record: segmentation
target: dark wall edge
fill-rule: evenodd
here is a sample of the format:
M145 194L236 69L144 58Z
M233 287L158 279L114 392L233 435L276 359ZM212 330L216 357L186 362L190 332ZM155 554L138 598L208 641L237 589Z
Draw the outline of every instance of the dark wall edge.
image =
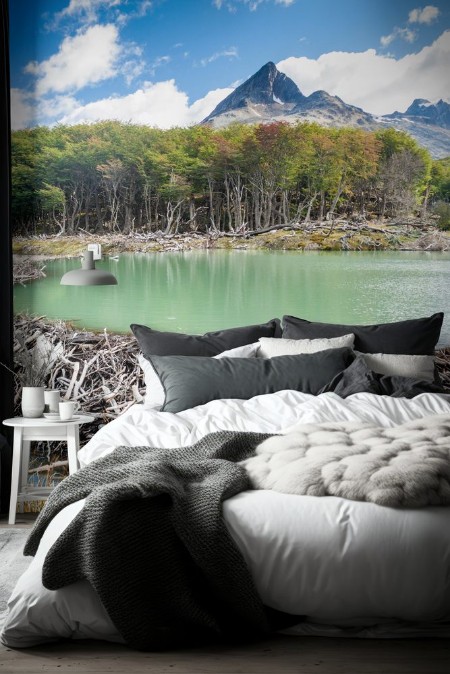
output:
M12 283L12 255L10 213L10 83L9 60L9 23L8 0L0 0L0 168L0 325L0 361L12 368L13 364L13 329L12 320L13 306ZM0 512L6 512L9 506L11 463L11 450L8 444L1 447L0 462ZM13 377L6 369L0 366L0 421L13 415ZM7 437L6 429L2 425L0 432Z

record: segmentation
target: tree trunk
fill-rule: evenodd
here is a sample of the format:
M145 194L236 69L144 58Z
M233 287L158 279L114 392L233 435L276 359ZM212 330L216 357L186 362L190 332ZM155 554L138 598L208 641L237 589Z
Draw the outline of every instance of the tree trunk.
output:
M324 217L325 203L325 193L323 189L320 193L320 202L319 217L319 221L323 221Z
M343 191L344 182L342 176L339 181L338 187L336 191L336 193L329 210L327 213L326 218L327 220L331 219L333 215L337 205L339 199Z
M209 175L207 179L208 184L209 206L209 221L213 230L217 231L215 215L215 202L214 204L213 180Z
M308 205L307 212L305 216L304 223L309 223L311 214L311 212L313 205L316 200L318 194L316 191L313 196L311 198Z
M421 212L421 216L422 218L426 218L428 203L429 196L430 192L430 185L428 184L426 188L424 198L422 203Z
M97 223L95 227L95 231L98 231L99 229L103 229L104 224L103 221L103 217L102 212L99 195L99 191L97 189L95 192L95 206L97 221Z

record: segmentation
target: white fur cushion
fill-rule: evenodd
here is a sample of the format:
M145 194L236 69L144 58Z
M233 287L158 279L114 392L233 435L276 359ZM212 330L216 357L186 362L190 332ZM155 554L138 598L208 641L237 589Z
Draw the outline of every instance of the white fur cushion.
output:
M164 390L160 380L150 362L140 353L138 358L139 364L143 370L146 389L145 400L144 404L146 408L158 409L164 404L165 398ZM252 344L240 346L223 352L213 357L219 359L227 357L232 358L248 358L256 356L259 348L259 343L257 342Z
M260 348L258 353L258 357L269 358L286 355L310 354L333 348L353 347L354 343L354 335L350 334L334 338L304 339L297 340L293 339L273 338L259 338Z
M254 488L301 495L320 496L332 495L353 500L368 501L389 507L422 507L426 505L450 505L450 414L430 416L391 428L386 428L359 422L349 422L314 424L298 424L295 431L282 436L271 436L256 447L256 455L242 462Z
M387 375L394 375L406 377L432 382L434 379L434 356L430 355L407 355L387 354L381 353L371 354L356 352L358 355L362 355L369 369L377 373Z

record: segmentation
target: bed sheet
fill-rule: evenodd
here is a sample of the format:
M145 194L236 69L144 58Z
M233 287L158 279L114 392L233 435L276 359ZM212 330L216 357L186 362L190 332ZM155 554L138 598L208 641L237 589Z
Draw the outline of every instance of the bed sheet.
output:
M418 510L399 510L332 497L320 498L282 494L262 490L241 493L224 503L224 518L231 533L247 562L264 604L294 614L306 614L307 621L290 630L290 634L319 634L384 637L389 636L450 636L450 508L426 508ZM136 406L100 431L82 451L85 465L120 444L170 446L193 443L208 432L219 429L281 432L301 421L310 422L341 420L374 421L384 426L391 426L414 418L450 412L450 397L423 394L412 400L385 398L368 394L357 394L344 401L330 393L316 398L288 391L247 401L219 401L175 415L144 410ZM42 565L48 549L83 506L82 500L64 509L51 523L30 566L20 579L10 599L10 611L1 636L2 642L11 647L25 647L64 637L122 641L88 581L79 582L56 591L48 591L41 584Z
M298 423L318 423L330 421L353 421L372 422L386 428L429 415L448 413L450 408L450 395L422 394L412 399L394 398L366 393L358 393L343 399L331 392L317 396L287 390L275 393L257 396L249 400L228 399L215 401L175 414L148 409L139 404L134 405L118 418L101 428L95 435L78 453L81 466L109 453L117 446L149 446L167 448L192 445L209 433L223 430L268 433L289 432L290 428Z

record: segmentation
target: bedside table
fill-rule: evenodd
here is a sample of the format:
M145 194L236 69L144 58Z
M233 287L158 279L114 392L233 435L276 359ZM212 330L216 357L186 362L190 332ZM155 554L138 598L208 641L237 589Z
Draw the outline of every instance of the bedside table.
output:
M13 457L12 464L11 487L9 518L8 524L15 524L17 504L36 500L44 500L53 488L47 487L35 487L27 485L29 468L30 446L31 441L66 441L68 452L69 474L75 473L79 469L77 454L79 447L79 425L93 421L95 417L79 414L76 418L66 421L52 421L43 417L37 418L30 418L16 417L4 420L3 424L14 428Z

